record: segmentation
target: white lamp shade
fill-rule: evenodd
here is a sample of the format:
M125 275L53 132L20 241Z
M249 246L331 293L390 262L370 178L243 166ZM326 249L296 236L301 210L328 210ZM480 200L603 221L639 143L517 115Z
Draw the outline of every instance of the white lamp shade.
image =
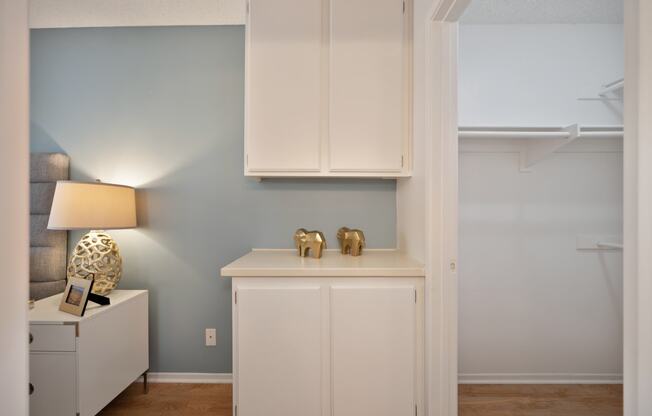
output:
M96 182L57 181L47 229L56 230L66 230L89 229L101 230L133 228L137 226L135 198L135 189L127 186Z

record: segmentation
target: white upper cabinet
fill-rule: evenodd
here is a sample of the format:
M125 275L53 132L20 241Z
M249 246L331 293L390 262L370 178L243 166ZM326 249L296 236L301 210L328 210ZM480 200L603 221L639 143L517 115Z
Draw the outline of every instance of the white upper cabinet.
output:
M256 175L267 172L304 173L318 173L320 169L320 130L322 114L321 94L322 82L322 0L250 0L247 25L246 80L246 151L245 169L248 174Z
M410 68L411 51L409 5L402 0L249 0L247 24L245 161L245 174L249 176L272 177L401 177L410 175Z
M330 67L329 75L330 101L329 167L331 171L360 172L393 172L398 173L402 172L403 142L407 134L404 110L405 75L404 60L404 20L402 0L331 0Z

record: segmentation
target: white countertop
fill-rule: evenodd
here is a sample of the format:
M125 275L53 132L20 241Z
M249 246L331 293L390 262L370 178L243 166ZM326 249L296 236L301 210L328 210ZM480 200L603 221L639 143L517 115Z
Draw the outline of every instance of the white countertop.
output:
M255 249L221 269L221 276L226 277L421 277L425 276L424 265L396 250L376 250L372 249L364 250L361 256L342 255L338 250L325 250L321 259L316 259L309 257L298 257L297 250L291 249L272 250L262 249Z
M59 307L63 293L58 294L36 301L34 308L29 311L29 320L30 324L43 324L67 322L78 322L82 320L92 319L93 317L102 313L110 307L112 308L127 300L139 295L147 293L147 290L114 290L108 296L111 301L111 306L101 306L89 300L83 317L76 316L59 310Z

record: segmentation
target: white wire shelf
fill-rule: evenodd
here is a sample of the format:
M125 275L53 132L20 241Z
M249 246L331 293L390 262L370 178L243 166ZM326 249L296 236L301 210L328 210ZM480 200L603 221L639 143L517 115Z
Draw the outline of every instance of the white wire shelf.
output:
M601 251L623 251L622 236L616 235L578 235L576 243L578 250Z
M474 139L478 140L489 139L512 139L524 142L520 156L520 170L527 173L534 165L547 158L557 151L580 138L622 139L624 135L623 126L582 126L575 124L567 127L537 127L497 126L489 127L485 126L459 127L458 132L459 139Z

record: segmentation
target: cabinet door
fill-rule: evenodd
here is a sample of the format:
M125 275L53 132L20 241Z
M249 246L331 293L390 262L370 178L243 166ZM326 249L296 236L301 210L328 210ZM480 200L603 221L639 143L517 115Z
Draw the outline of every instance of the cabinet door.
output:
M282 171L287 172L320 171L321 88L322 8L322 0L250 0L247 25L246 90L247 107L246 116L246 173Z
M77 402L76 357L75 353L30 353L30 382L33 387L30 397L30 416L75 416L77 412Z
M404 19L403 0L331 0L330 88L329 165L331 171L398 172L402 170L402 156L404 141L406 137L405 90Z
M416 320L415 287L364 288L332 287L331 292L331 305L333 416L411 416L415 414Z
M238 288L236 311L236 400L239 416L321 416L321 300L319 287L300 288Z

